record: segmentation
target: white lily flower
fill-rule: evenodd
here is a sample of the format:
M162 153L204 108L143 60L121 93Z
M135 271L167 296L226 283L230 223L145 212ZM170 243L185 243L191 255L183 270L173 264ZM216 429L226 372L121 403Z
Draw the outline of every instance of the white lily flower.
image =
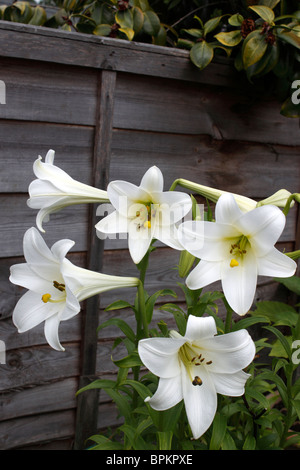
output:
M130 278L107 275L90 271L73 265L65 256L75 243L70 240L66 239L55 242L50 250L38 231L33 227L26 231L23 242L25 262L11 266L10 281L29 290L19 299L13 313L13 322L20 333L27 331L45 321L44 331L46 339L50 346L57 350L64 350L59 340L58 330L60 322L74 317L80 310L79 302L93 295L112 289L123 287L138 286L138 278Z
M197 317L190 315L187 323L186 334L182 336L176 332L170 332L170 338L154 338L144 339L139 342L138 349L141 360L149 370L160 378L157 390L153 396L145 399L155 410L165 410L174 406L183 399L189 423L195 440L202 436L212 423L217 409L217 393L229 396L241 396L244 392L244 387L249 375L242 370L253 361L255 353L255 345L247 331L243 329L216 337L217 331L214 317Z
M28 191L30 197L27 201L28 207L39 210L36 221L38 227L40 231L45 232L42 225L44 221L48 222L50 213L56 212L67 206L83 203L98 203L109 202L108 196L106 191L89 186L75 180L64 171L53 164L55 153L53 150L49 150L45 158L45 163L40 155L34 163L33 168L34 173L37 179L30 183Z
M110 200L115 210L96 224L96 230L104 234L128 233L128 245L130 254L135 264L140 262L146 253L151 243L152 239L157 239L174 249L183 250L177 238L177 229L175 224L179 222L191 209L192 205L191 198L186 194L173 191L169 191L163 192L163 176L159 168L153 166L146 172L141 181L140 186L124 181L117 180L112 182L108 185L107 192Z
M184 248L200 260L198 264L187 277L186 284L191 289L198 289L221 279L224 294L229 304L236 313L243 315L250 309L255 295L258 275L280 277L289 277L294 274L297 266L295 262L274 247L285 226L285 216L279 208L271 205L259 207L245 213L240 210L232 194L224 194L219 199L216 205L215 216L216 222L202 222L197 221L185 222L179 227L180 239Z

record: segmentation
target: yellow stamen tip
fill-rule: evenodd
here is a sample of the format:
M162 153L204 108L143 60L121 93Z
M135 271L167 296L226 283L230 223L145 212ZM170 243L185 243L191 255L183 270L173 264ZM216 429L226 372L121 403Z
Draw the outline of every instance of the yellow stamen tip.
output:
M230 267L233 267L231 268L238 266L239 264L237 260L236 259L232 259L230 263Z
M144 227L147 228L151 228L151 222L150 221L146 221L144 224Z
M42 296L42 300L45 304L46 303L50 300L51 296L49 293L47 293Z

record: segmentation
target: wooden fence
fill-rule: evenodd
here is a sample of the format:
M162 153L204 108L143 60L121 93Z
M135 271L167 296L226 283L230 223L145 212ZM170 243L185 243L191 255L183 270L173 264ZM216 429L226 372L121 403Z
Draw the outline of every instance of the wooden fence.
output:
M189 52L0 21L0 79L6 84L6 104L0 104L0 188L1 210L0 239L0 339L6 346L6 362L0 365L0 449L70 449L83 447L85 438L97 428L104 429L119 423L116 411L109 398L101 393L84 393L77 399L75 394L79 387L96 377L107 377L115 373L111 357L114 339L120 334L118 329L106 328L97 336L95 327L112 315L119 316L120 312L105 312L104 307L120 297L132 301L133 292L110 292L86 302L80 315L60 326L60 338L66 349L64 353L52 350L45 341L42 324L27 333L18 334L11 320L12 311L23 290L8 281L10 265L23 261L22 241L25 230L35 224L36 212L26 206L28 185L34 179L32 164L39 154L44 157L50 147L56 151L55 163L79 181L105 189L109 180L122 179L138 184L145 171L154 164L163 171L166 189L179 177L259 199L265 198L281 188L300 193L300 137L298 120L285 118L279 114L280 104L273 99L255 100L245 81L227 62L217 61L201 72L189 62ZM69 257L74 263L109 274L136 275L138 271L129 258L125 240L106 240L104 246L95 233L96 207L72 206L52 216L46 227L45 239L49 245L61 238L72 238L76 243ZM162 287L173 289L179 279L173 269L179 253L161 245L152 255L146 285L150 294ZM298 210L294 208L289 216L286 229L280 240L279 248L291 250L299 246ZM256 300L278 296L277 284L263 278L259 283ZM121 316L133 322L130 311L124 310ZM178 303L184 300L178 288Z

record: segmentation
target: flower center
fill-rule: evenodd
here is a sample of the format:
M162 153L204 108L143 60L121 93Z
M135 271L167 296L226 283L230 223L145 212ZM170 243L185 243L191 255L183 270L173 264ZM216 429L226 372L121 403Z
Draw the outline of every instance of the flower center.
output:
M155 216L157 211L157 204L153 204L153 202L141 202L135 204L131 206L129 215L135 219L134 222L137 226L137 230L146 229L150 229L152 220Z
M47 293L42 295L42 301L45 303L51 302L52 303L56 303L61 302L65 300L65 297L55 300L50 297L52 297L51 294ZM65 292L65 284L61 283L56 282L58 281L53 281L53 286L61 292Z
M248 249L248 244L250 247L250 242L246 236L242 235L236 242L236 243L230 245L230 254L234 256L233 257L230 262L230 267L233 268L239 266L239 264L242 259L246 254Z
M212 364L212 361L205 358L203 349L196 345L192 343L186 342L179 350L179 357L182 362L186 368L189 375L191 381L194 386L201 386L203 382L199 375L194 376L195 368L201 366L206 366Z

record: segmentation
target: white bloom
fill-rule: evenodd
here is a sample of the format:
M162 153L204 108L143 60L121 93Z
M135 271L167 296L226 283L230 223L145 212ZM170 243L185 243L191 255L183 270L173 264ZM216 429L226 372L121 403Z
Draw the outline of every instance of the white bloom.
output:
M35 209L40 209L37 215L36 223L39 229L44 232L42 225L44 221L48 221L51 213L56 212L69 205L84 203L96 203L109 202L107 192L90 186L77 181L72 178L64 171L53 164L55 153L53 150L49 150L45 158L45 163L41 161L41 156L34 162L33 169L34 173L37 178L30 184L28 189L30 197L27 202L29 207Z
M200 317L189 316L185 336L173 331L170 338L152 338L141 340L138 347L139 354L142 361L149 370L160 378L157 390L152 397L146 399L155 410L165 410L174 406L183 399L188 419L194 438L198 438L205 433L213 421L217 407L217 393L229 396L241 396L244 392L244 387L249 375L242 370L250 364L255 354L255 345L247 331L243 329L230 333L216 336L217 332L215 321L212 317Z
M176 249L182 250L182 247L178 241L176 224L190 211L192 204L190 197L186 194L178 192L172 191L163 192L163 176L160 170L155 165L146 172L141 181L140 187L125 181L114 181L109 184L107 190L110 201L116 210L110 214L99 222L96 226L97 231L104 233L128 233L128 245L130 253L134 263L139 263L146 253L151 243L152 239L157 239L169 246Z
M231 194L223 194L216 204L215 218L217 222L201 222L195 221L185 222L179 227L180 239L185 249L201 260L187 277L186 284L191 289L198 289L218 280L221 280L225 297L234 311L242 316L251 308L255 293L258 275L280 277L289 277L293 275L297 265L293 260L277 250L274 246L283 231L285 224L285 217L280 209L271 205L259 207L245 213L242 212Z
M65 256L75 243L67 239L56 242L50 250L37 230L33 227L25 233L23 242L25 262L11 266L10 282L24 287L29 290L20 298L13 312L13 322L20 333L27 331L45 321L45 336L50 346L57 350L64 350L59 340L58 330L60 322L70 319L80 311L80 306L79 302L89 297L111 289L122 287L137 286L139 279L105 275L90 271L73 265Z

